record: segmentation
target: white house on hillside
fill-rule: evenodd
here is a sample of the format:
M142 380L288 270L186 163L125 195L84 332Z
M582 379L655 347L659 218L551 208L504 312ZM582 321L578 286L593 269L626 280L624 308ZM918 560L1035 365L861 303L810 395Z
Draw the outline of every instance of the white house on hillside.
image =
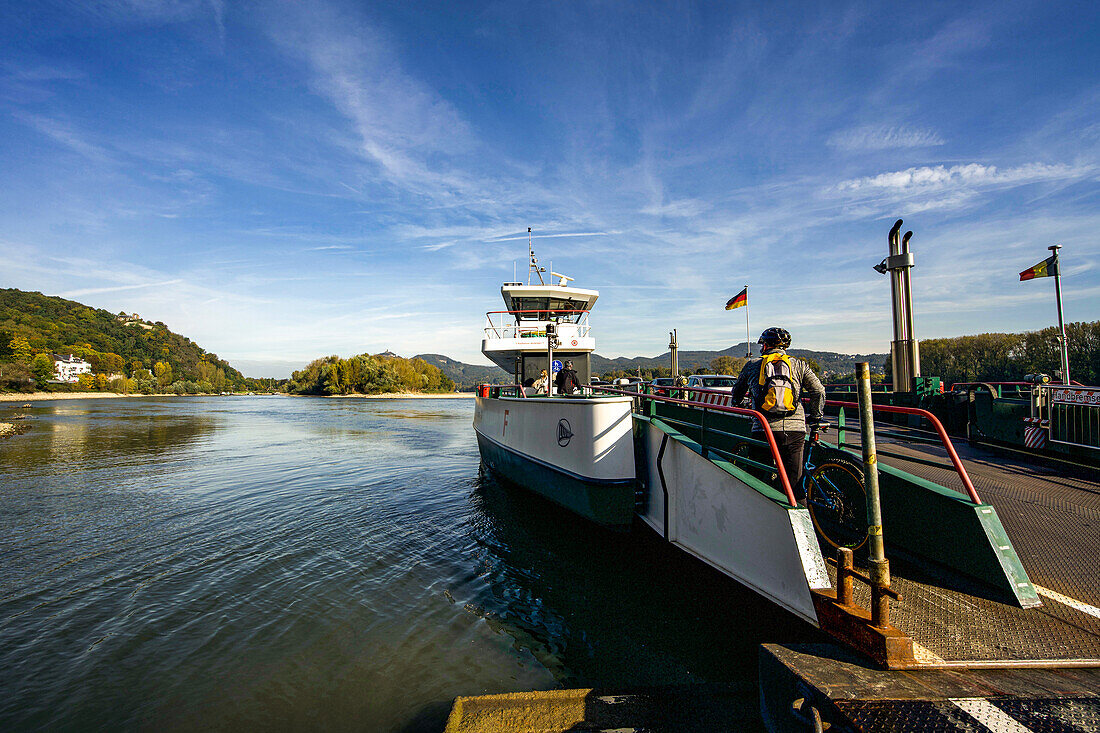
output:
M64 356L65 355L51 354L54 365L55 375L59 382L74 383L78 381L78 375L84 373L91 373L91 364L81 358L72 355Z

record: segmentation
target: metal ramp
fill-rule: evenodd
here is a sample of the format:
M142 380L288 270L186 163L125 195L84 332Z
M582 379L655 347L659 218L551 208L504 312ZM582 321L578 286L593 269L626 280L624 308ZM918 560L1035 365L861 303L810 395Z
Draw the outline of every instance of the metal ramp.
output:
M960 444L957 448L984 500L995 507L1044 605L1026 610L1004 602L980 585L896 558L892 563L892 585L904 598L891 606L892 622L926 652L920 661L930 665L1003 666L1049 664L1100 665L1100 483L1084 475L1072 476ZM930 463L947 462L943 450L935 445L906 442L900 437L879 438L881 450L893 454L883 462L944 486L962 490L958 477L950 465L935 466ZM870 598L865 588L856 587L856 597L862 604ZM891 528L885 527L888 549Z

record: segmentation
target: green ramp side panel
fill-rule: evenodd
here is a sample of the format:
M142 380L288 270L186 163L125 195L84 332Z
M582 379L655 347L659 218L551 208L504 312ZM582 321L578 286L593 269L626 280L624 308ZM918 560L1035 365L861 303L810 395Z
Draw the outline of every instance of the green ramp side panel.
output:
M643 500L638 513L642 521L671 543L809 622L818 625L811 590L832 586L806 509L790 507L783 495L709 450L705 455L703 447L659 419L635 416L638 439L645 457Z
M1014 594L1021 607L1028 608L1042 605L1037 592L1032 584L993 507L988 505L979 505L974 507L990 544L996 551L1005 579L1015 589Z
M882 500L883 529L888 557L891 548L897 548L909 556L932 561L948 569L1006 593L1024 608L1040 605L1039 599L993 507L988 505L975 505L964 495L896 468L879 463L879 477Z

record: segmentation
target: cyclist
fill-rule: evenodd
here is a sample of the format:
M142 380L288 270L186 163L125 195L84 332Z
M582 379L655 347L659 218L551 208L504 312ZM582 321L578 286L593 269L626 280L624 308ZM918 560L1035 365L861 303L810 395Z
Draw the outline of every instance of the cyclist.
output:
M764 330L758 341L762 348L762 356L748 362L740 373L732 391L731 404L737 405L748 394L752 400L753 408L764 414L774 435L782 463L797 500L803 502L805 498L801 480L803 465L803 453L808 425L813 432L823 422L825 391L819 379L805 360L787 355L786 350L791 344L791 334L783 328L772 327ZM763 428L755 419L752 428L755 438L764 441ZM804 410L801 400L803 396L809 397L808 410ZM771 458L770 450L764 449L767 459Z

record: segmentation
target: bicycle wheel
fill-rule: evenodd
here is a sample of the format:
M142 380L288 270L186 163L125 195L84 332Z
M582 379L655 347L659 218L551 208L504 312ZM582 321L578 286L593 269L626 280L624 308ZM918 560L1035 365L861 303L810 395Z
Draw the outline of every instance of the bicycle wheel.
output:
M826 460L809 474L806 504L813 524L819 535L835 548L844 547L856 550L867 541L867 504L863 472L860 466L854 462L836 458Z

